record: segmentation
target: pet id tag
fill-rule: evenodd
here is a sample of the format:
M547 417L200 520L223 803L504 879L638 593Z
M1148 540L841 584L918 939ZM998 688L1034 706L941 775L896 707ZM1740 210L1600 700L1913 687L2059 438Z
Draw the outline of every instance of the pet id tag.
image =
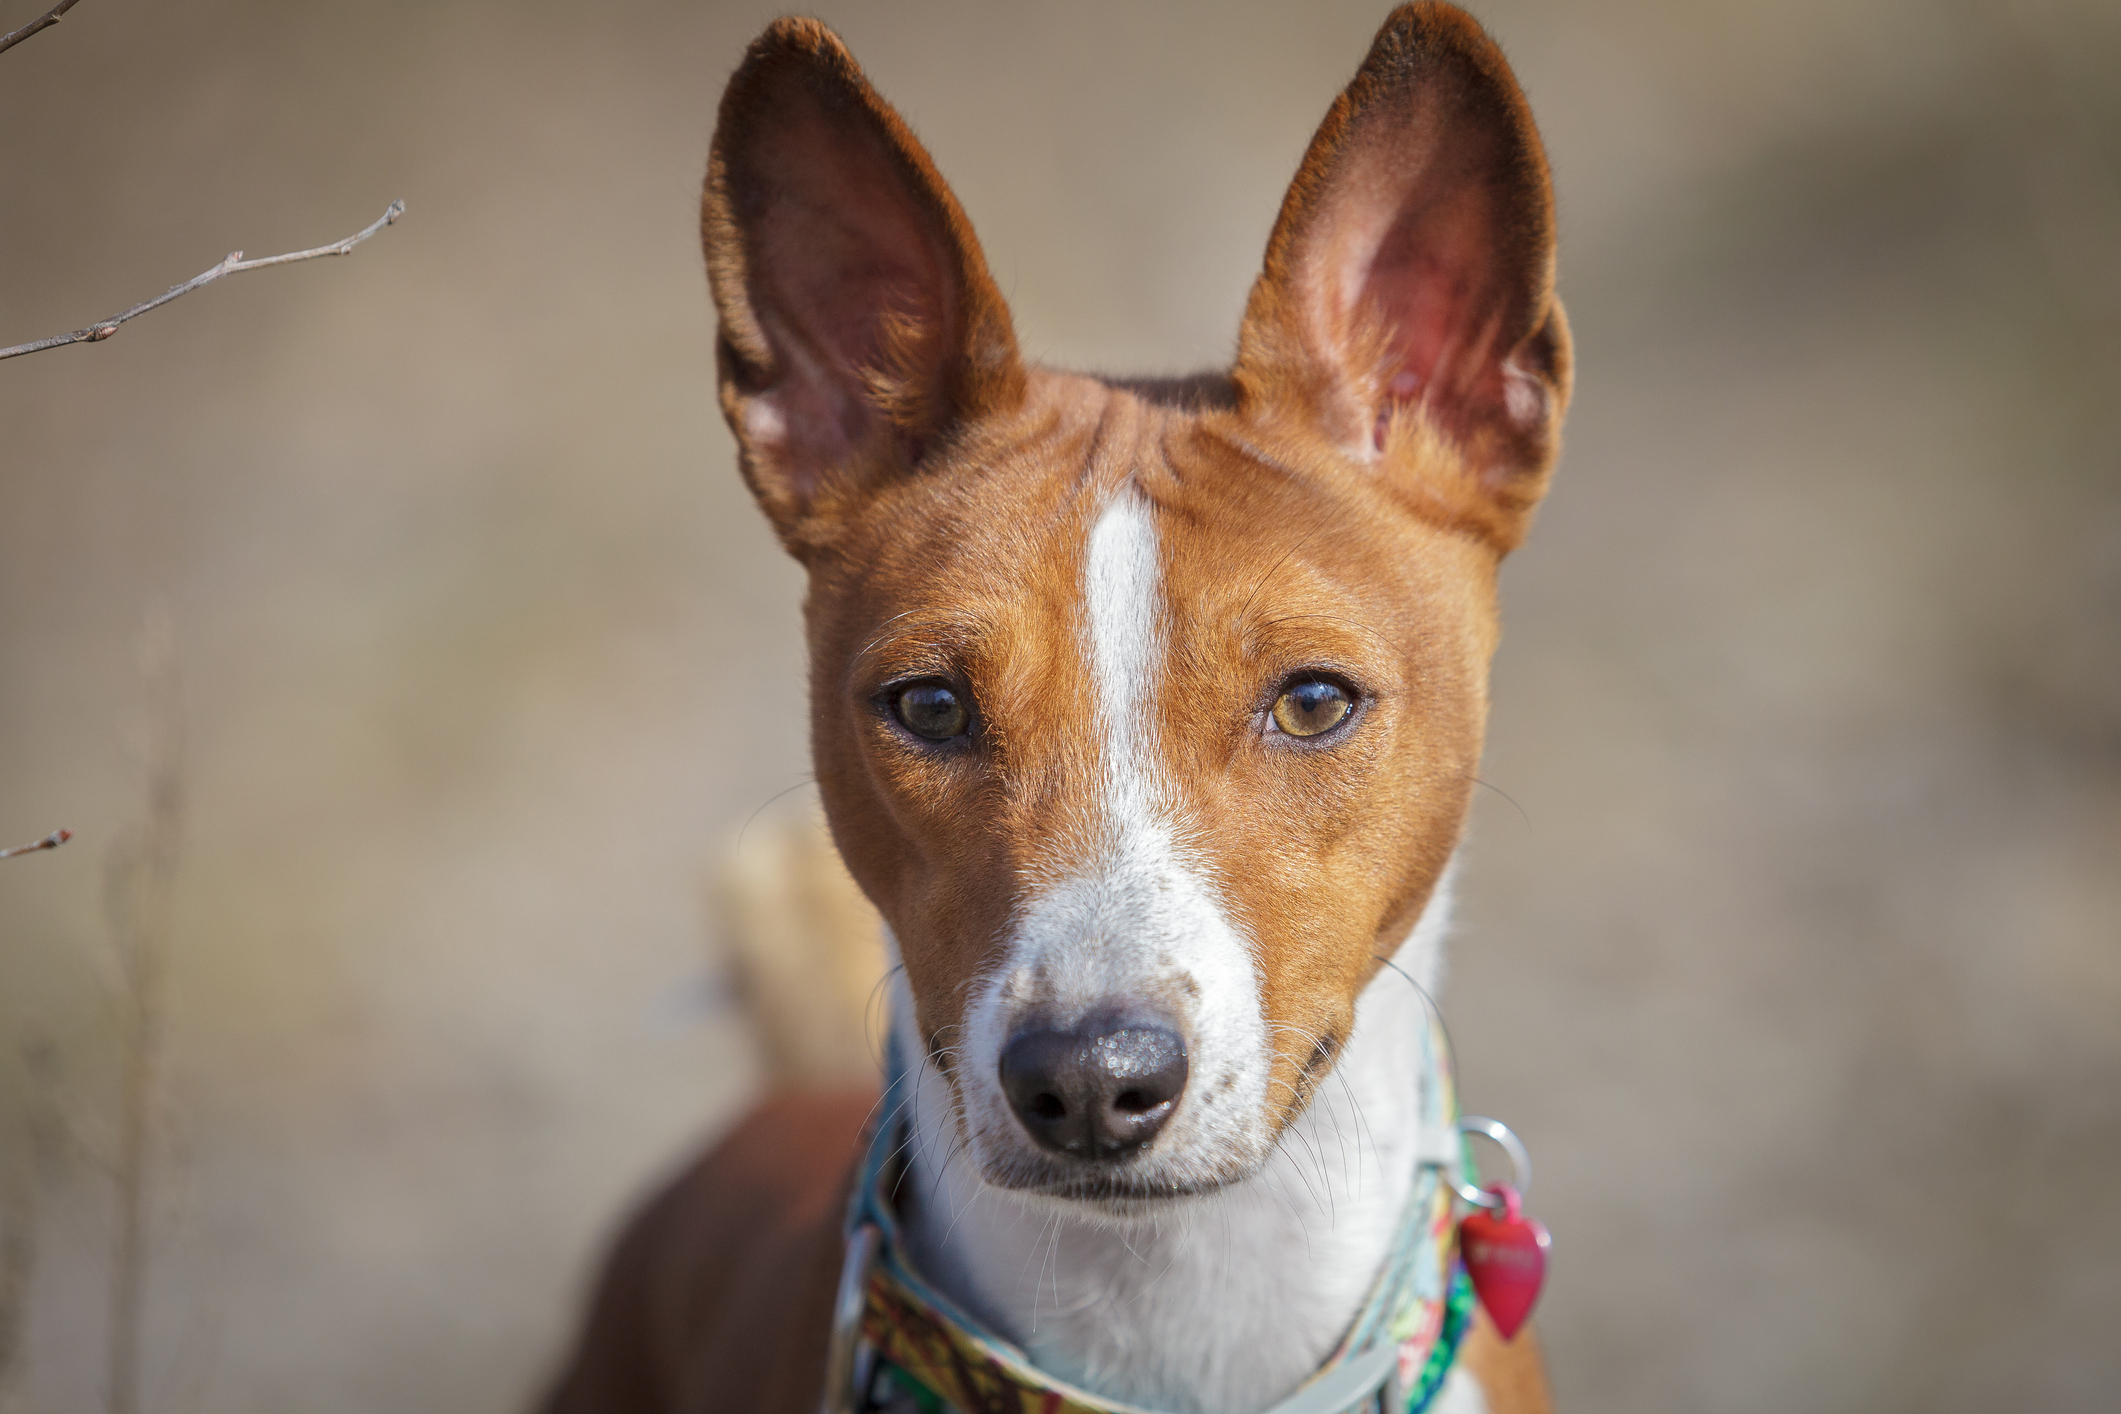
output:
M1460 1225L1460 1251L1476 1294L1503 1340L1511 1340L1523 1325L1536 1302L1544 1280L1550 1235L1544 1225L1524 1214L1516 1188L1500 1184L1484 1190L1500 1200L1498 1211L1475 1210Z
M1514 1183L1475 1187L1461 1172L1450 1175L1453 1189L1475 1210L1460 1223L1460 1254L1476 1294L1500 1336L1507 1342L1521 1329L1538 1298L1544 1279L1551 1236L1542 1224L1523 1213L1521 1196L1531 1183L1531 1162L1523 1143L1507 1125L1485 1116L1463 1116L1458 1123L1460 1134L1478 1134L1500 1145L1512 1162Z

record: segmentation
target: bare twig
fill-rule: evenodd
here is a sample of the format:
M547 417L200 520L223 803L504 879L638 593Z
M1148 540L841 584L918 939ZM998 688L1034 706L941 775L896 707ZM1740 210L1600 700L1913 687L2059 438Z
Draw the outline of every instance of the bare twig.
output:
M36 841L18 846L0 849L0 860L57 848L71 838L72 831L62 828Z
M394 201L381 218L356 234L338 242L317 248L246 261L240 251L231 252L216 266L158 296L95 324L64 334L0 349L0 360L72 344L102 341L114 334L120 325L226 275L250 270L351 253L355 247L401 217L405 208L402 200Z
M56 24L79 0L61 0L53 8L35 20L15 30L0 36L0 52L3 52L44 29Z

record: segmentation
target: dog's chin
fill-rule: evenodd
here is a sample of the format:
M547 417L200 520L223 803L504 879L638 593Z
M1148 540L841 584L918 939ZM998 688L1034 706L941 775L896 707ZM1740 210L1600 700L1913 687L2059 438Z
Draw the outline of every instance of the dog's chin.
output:
M1261 1165L1225 1157L1215 1161L1152 1153L1115 1164L1093 1164L1016 1151L999 1155L980 1163L981 1178L989 1186L1033 1206L1121 1222L1161 1217L1173 1209L1253 1178Z

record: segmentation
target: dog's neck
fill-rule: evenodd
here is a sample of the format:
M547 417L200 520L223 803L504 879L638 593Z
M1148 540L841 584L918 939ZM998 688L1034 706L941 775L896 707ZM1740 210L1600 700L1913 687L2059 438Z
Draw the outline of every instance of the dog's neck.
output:
M1168 1212L1121 1221L1061 1200L1027 1198L986 1184L965 1158L949 1087L932 1063L919 1063L909 1117L908 1180L900 1189L911 1256L931 1281L980 1320L1023 1347L1043 1370L1114 1400L1180 1414L1248 1414L1271 1406L1321 1366L1358 1313L1395 1237L1415 1176L1421 1134L1424 998L1388 967L1360 994L1354 1030L1331 1076L1256 1177L1205 1196L1174 1200ZM1440 977L1451 897L1448 873L1394 961L1433 996ZM912 1006L900 971L893 1003L898 1046L910 1064L924 1053L907 1023Z

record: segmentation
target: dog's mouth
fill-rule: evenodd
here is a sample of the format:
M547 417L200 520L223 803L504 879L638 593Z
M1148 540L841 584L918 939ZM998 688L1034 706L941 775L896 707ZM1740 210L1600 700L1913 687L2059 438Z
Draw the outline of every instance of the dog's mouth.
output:
M1220 1136L1192 1135L1174 1145L1161 1141L1144 1151L1115 1161L1087 1161L1032 1150L1022 1136L1001 1125L970 1142L982 1180L989 1186L1028 1200L1045 1200L1090 1208L1116 1218L1152 1213L1244 1183L1258 1174L1272 1149Z
M1123 1224L1158 1220L1182 1205L1210 1197L1242 1181L1247 1175L1234 1173L1181 1179L1165 1179L1144 1175L1119 1174L1024 1177L1001 1181L989 1178L989 1184L1036 1208L1064 1210L1102 1222Z
M1048 1198L1097 1206L1122 1206L1130 1208L1150 1208L1180 1200L1205 1196L1250 1177L1249 1171L1168 1178L1125 1172L1057 1174L1009 1174L987 1178L991 1185L1028 1197Z

